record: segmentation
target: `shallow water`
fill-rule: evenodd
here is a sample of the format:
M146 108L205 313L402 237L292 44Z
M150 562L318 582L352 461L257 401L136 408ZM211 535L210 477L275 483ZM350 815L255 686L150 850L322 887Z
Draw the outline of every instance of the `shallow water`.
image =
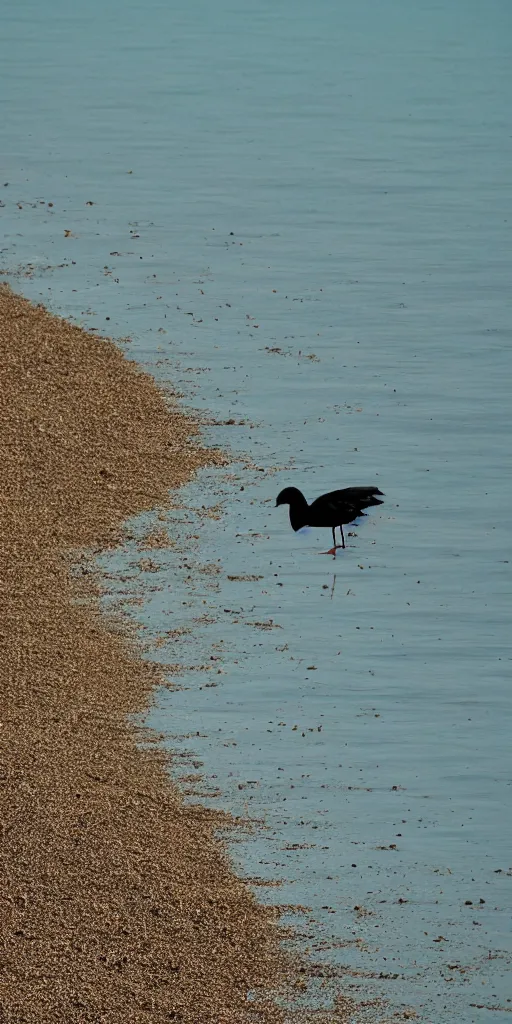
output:
M183 493L171 527L179 548L152 555L163 568L146 579L147 602L139 615L150 637L185 626L193 632L156 651L161 660L213 667L173 677L182 688L163 692L151 720L205 772L203 784L184 783L238 813L265 817L266 829L233 845L233 857L247 875L284 879L282 888L256 891L280 903L300 903L313 909L299 920L308 946L348 969L346 984L415 1007L426 1022L495 1021L497 1007L510 1012L511 909L510 632L510 347L511 97L509 4L418 3L282 5L139 5L111 0L86 11L48 0L7 11L0 43L4 136L2 267L27 294L97 330L134 339L126 349L162 379L178 379L188 402L233 425L208 427L207 437L253 460L207 474ZM299 485L309 497L349 483L378 483L387 501L358 525L335 561L324 555L328 531L294 535L274 497L285 484ZM202 507L220 504L220 519L203 514ZM180 774L196 771L184 756ZM32 277L15 274L32 261Z

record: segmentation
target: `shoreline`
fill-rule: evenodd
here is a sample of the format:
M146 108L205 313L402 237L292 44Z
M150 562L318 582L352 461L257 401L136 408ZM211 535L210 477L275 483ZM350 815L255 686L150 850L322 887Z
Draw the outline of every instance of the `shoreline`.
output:
M4 977L1 1006L8 1023L170 1021L240 1024L245 1020L283 1021L284 1010L266 998L259 1006L247 994L275 989L289 980L289 962L279 945L286 932L277 926L277 911L257 903L247 883L236 877L216 830L229 816L186 804L166 771L167 754L136 744L142 733L127 721L147 708L159 670L141 660L123 635L111 630L99 608L88 557L80 562L79 551L115 546L125 518L169 502L169 489L181 486L202 466L224 462L222 453L200 447L197 423L167 398L150 376L128 361L113 342L93 335L31 304L4 285L0 287L2 446L5 474L2 572L0 584L4 708L2 738L4 769Z

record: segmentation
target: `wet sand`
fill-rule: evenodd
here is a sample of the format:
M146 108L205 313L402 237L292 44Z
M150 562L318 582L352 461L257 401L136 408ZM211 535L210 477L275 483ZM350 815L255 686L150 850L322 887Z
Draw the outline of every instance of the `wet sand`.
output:
M127 718L148 708L156 669L140 659L124 635L112 629L98 613L94 570L89 556L77 554L117 543L124 518L168 501L168 489L180 486L201 466L223 460L219 453L200 448L196 426L113 344L53 316L2 286L0 293L0 380L3 544L0 583L3 797L3 977L0 1009L6 1022L190 1022L282 1021L282 1011L266 1002L257 1014L248 992L283 981L286 972L275 911L258 905L247 885L235 877L215 830L225 820L220 814L185 804L169 779L163 754L154 747L136 745L141 736Z

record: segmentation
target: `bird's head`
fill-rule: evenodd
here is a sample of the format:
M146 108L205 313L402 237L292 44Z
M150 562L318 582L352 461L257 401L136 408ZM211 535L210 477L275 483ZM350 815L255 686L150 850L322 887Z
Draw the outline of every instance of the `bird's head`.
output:
M300 490L294 487L288 487L281 491L277 497L275 507L285 504L291 505L296 503L297 501L304 502L305 500Z

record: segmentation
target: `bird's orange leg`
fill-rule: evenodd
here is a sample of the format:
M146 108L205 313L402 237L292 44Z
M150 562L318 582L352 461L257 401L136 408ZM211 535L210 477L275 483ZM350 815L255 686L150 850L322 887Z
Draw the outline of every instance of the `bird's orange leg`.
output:
M344 548L345 544L344 539L342 527L340 526L341 533L342 537L342 545L337 545L335 535L335 527L332 528L333 540L333 547L327 551L320 553L331 555L336 558L336 552L340 547Z

